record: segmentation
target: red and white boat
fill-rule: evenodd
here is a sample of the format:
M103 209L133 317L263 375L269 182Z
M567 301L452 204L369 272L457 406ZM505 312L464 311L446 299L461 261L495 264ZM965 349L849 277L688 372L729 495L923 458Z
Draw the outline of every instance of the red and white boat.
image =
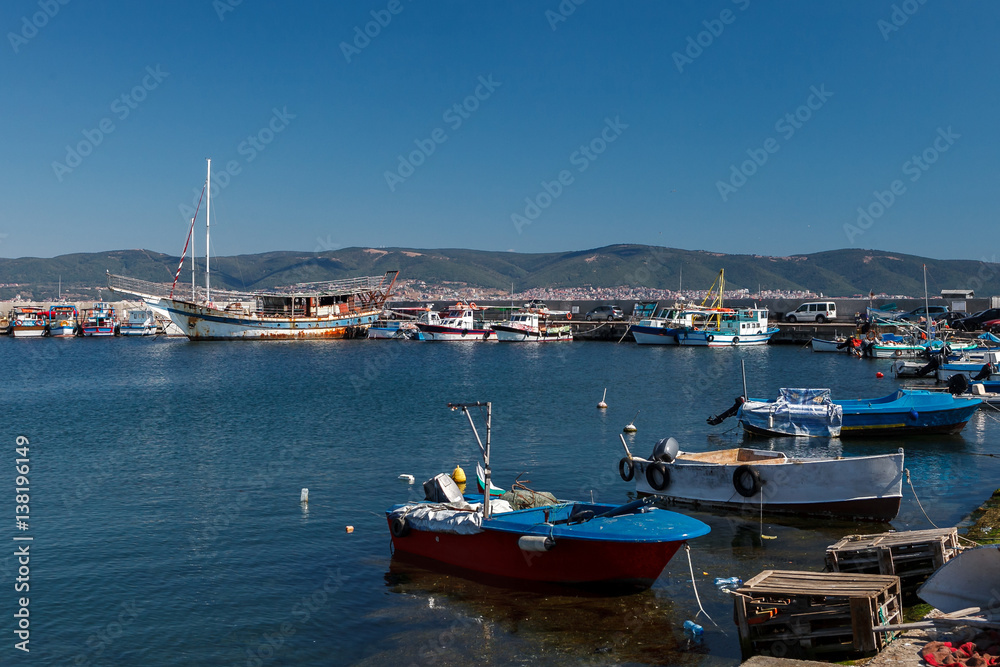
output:
M40 307L26 306L14 308L11 317L11 333L16 338L43 337L46 333L47 322L45 313Z
M709 526L691 517L651 506L644 498L621 506L560 500L551 505L513 511L505 501L480 495L464 497L447 475L442 474L424 484L429 500L393 506L386 513L395 554L416 557L479 574L548 583L648 588L659 576L668 562L686 541L709 533ZM486 447L479 443L485 460L483 488L491 488L489 462L491 403L448 404L454 410L462 409L473 425L469 409L485 407L487 422Z
M430 341L483 341L496 340L496 333L482 322L477 325L474 320L474 314L476 310L485 310L485 308L478 308L473 302L467 305L459 302L441 317L440 323L417 322L416 324L424 339Z

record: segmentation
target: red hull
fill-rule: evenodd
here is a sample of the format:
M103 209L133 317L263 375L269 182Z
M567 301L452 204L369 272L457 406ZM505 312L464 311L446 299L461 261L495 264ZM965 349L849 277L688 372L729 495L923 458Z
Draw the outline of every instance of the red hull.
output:
M648 587L655 581L681 545L683 541L646 543L628 542L607 542L558 538L553 549L547 552L525 552L518 547L519 534L489 530L472 535L461 535L412 530L405 536L392 538L395 550L470 570L496 576L543 582L570 584L619 584Z

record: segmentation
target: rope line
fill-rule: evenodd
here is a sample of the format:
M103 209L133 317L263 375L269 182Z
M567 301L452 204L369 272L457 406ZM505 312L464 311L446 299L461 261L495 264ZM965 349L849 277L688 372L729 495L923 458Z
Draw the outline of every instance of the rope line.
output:
M684 545L687 556L691 577L692 585L697 603L699 607L699 614L704 614L716 627L720 627L717 624L704 609L700 600L696 584L690 550L690 545L686 541Z

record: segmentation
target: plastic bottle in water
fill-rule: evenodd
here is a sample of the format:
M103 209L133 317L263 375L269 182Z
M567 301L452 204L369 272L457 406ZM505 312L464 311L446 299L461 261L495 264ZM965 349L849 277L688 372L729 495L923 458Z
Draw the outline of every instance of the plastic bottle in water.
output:
M690 620L686 620L683 624L683 628L685 632L690 634L695 637L700 637L703 635L704 631L703 627L696 623Z
M741 579L737 577L732 577L728 578L717 578L713 581L715 586L721 589L732 589L740 587L743 583Z

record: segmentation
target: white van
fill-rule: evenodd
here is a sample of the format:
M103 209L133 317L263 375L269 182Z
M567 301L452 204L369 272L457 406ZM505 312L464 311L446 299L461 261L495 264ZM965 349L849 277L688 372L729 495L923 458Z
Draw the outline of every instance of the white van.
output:
M789 313L785 316L785 320L790 323L801 322L813 322L822 323L836 319L836 305L832 302L809 302L801 305L795 310Z

